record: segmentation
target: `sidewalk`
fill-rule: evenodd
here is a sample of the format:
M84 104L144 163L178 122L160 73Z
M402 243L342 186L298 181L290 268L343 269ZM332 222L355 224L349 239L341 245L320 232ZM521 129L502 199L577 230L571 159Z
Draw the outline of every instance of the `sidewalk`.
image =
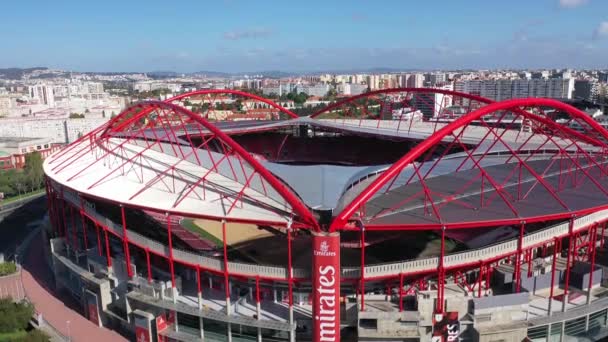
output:
M24 264L21 276L26 295L30 301L34 304L37 312L41 314L44 320L51 325L63 335L74 341L92 342L127 341L124 337L113 331L103 328L98 327L77 312L65 305L62 301L57 298L55 291L51 290L54 286L50 269L47 267L40 234L37 234L27 251L24 260Z

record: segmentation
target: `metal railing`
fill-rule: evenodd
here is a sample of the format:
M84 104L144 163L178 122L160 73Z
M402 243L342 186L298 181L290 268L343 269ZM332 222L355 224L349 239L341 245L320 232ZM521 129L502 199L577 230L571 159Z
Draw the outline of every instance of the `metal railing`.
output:
M439 257L430 257L421 259L415 259L397 262L364 266L366 277L374 278L398 276L401 274L431 271L437 269L439 262ZM513 253L517 251L517 238L481 248L446 255L444 261L445 267L449 268L461 265L467 265L499 256ZM287 267L272 266L235 262L228 262L228 270L230 274L245 276L259 276L287 280ZM191 252L174 249L173 254L175 260L190 264L199 265L203 268L220 272L224 272L223 261L219 259L204 256ZM523 243L523 248L527 248L549 240L554 237L567 234L569 222L564 222L524 236ZM169 253L168 247L128 229L128 236L129 240L161 255L168 257ZM608 210L603 210L595 213L578 218L574 220L573 232L585 229L591 224L608 220ZM83 206L87 214L104 224L119 236L123 233L122 227L98 213L90 206ZM341 273L342 279L354 279L360 277L360 267L343 267ZM311 276L310 269L294 268L293 273L295 278L305 279ZM80 201L77 196L64 188L64 199L79 207Z

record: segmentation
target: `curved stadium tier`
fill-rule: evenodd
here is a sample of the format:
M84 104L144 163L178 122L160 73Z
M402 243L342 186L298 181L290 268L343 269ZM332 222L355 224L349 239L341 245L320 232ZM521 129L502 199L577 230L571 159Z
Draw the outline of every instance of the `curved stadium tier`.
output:
M480 97L441 89L403 88L370 92L336 101L309 116L298 116L283 104L236 90L207 90L184 94L168 100L139 103L50 156L45 162L50 226L46 232L57 284L82 302L82 313L96 324L118 330L127 337L151 341L447 341L457 335L463 341L523 340L544 341L550 338L598 338L606 334L605 223L608 218L608 132L588 115L559 101L537 98L495 102Z

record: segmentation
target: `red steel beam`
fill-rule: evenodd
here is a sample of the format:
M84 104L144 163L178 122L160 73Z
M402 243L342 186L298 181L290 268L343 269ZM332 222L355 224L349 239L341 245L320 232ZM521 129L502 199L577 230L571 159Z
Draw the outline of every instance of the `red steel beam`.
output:
M574 224L574 218L571 218L569 222L568 235L568 244L565 275L562 310L565 311L568 303L569 302L568 297L570 274L572 259L573 248L574 238L573 232Z
M227 251L226 234L226 222L224 219L221 223L222 231L223 254L223 265L224 271L223 273L224 277L225 297L228 302L230 298L229 280L228 261ZM230 312L230 308L227 308L227 312Z
M164 102L156 101L149 101L138 105L141 109L148 106L171 111L188 117L198 124L204 127L220 141L232 150L236 154L250 165L267 182L275 189L300 217L308 225L313 229L318 230L318 225L317 221L312 213L304 203L259 162L254 158L241 146L225 133L209 122L198 115L184 108ZM139 119L146 116L145 110L132 117Z
M174 264L173 251L171 221L171 215L167 213L166 218L167 230L169 249L169 260L170 272L171 276L172 288L175 288L175 275Z
M347 222L352 216L354 212L370 199L375 194L387 183L396 176L407 166L411 164L426 151L433 146L439 143L447 136L453 133L456 129L465 127L474 121L488 114L504 110L522 107L541 106L554 108L568 113L572 116L579 118L602 135L604 139L608 140L608 132L586 114L573 107L556 100L540 98L535 98L531 99L517 99L504 101L490 104L458 119L447 125L425 140L420 143L384 172L378 177L363 191L356 196L335 218L330 227L330 231L341 229L346 226ZM529 119L541 121L541 117L529 115ZM549 122L547 124L557 128L557 123ZM556 129L564 129L560 127Z
M123 242L125 257L127 273L128 277L131 278L133 277L131 266L128 237L126 219L125 208L121 204L121 215L123 231Z
M315 118L320 115L342 106L342 105L350 103L362 98L366 98L381 94L385 94L406 92L417 93L433 93L456 96L487 104L493 103L492 100L471 94L442 89L428 88L409 88L397 88L383 89L360 94L342 100L330 105L311 115L310 118Z

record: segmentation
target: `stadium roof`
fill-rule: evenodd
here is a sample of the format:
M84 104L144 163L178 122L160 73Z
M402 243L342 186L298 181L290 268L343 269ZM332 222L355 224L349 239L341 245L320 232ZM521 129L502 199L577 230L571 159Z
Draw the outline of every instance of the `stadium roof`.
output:
M481 224L496 225L525 220L554 218L608 205L606 177L606 132L574 108L549 100L526 100L489 105L451 123L415 121L405 125L397 120L362 120L301 118L279 121L247 121L213 124L181 107L158 101L147 102L131 107L102 127L86 135L45 161L45 172L49 177L85 195L117 202L130 206L189 216L267 224L286 225L296 222L301 227L315 228L319 225L311 209L333 209L337 219L332 224L346 226L347 222L358 217L368 226L380 229L451 226L463 228ZM297 166L258 161L233 140L228 135L285 128L300 125L308 125L356 135L372 135L394 140L417 140L421 143L394 165L379 165L371 167L350 167L325 165ZM572 114L585 132L578 132L535 114L521 110L522 105L553 106ZM482 116L511 109L508 121L518 120L530 129L514 130L494 119L490 125L482 120ZM439 146L445 151L441 154L431 153ZM566 174L575 180L564 181Z

